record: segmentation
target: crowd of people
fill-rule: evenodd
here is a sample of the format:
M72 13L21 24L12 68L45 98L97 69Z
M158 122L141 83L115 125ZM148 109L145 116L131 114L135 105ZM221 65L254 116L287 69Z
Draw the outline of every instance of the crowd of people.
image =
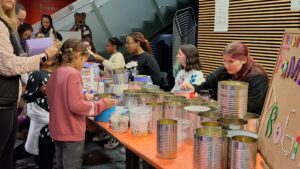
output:
M104 76L111 77L112 70L122 68L128 63L135 62L139 74L150 76L154 84L164 88L168 85L163 72L160 71L160 67L152 53L151 45L141 32L132 32L126 37L125 48L130 56L125 58L119 49L123 44L117 37L108 38L105 48L110 57L106 59L97 53L91 39L68 39L63 44L55 43L40 54L26 58L26 41L32 37L39 38L49 37L54 41L61 41L63 37L55 30L51 16L46 14L41 17L41 26L38 32L34 36L32 26L24 21L26 17L26 11L23 6L12 1L0 0L1 4L0 11L0 133L0 168L10 169L13 165L13 155L18 125L18 114L17 109L21 98L27 103L23 109L27 110L27 115L30 119L29 131L25 145L25 149L28 154L36 155L39 168L52 168L54 157L59 168L80 168L82 164L86 126L85 121L87 116L94 116L118 103L113 99L102 99L98 101L92 101L93 95L88 93L82 94L82 81L80 71L87 60L96 61L104 66ZM174 86L171 91L186 90L193 90L198 93L204 89L210 89L214 91L213 99L217 100L217 89L219 81L226 80L243 81L249 83L248 106L248 111L259 114L261 113L263 105L268 89L268 77L263 68L253 60L249 53L249 49L244 43L235 41L227 45L222 53L224 64L205 78L201 70L201 66L197 49L194 45L183 45L178 49L177 59L182 69L176 76ZM23 93L21 86L25 86ZM96 54L91 56L91 51Z

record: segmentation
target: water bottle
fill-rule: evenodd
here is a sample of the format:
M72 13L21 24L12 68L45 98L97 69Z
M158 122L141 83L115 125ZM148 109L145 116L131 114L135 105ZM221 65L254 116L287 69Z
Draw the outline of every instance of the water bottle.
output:
M128 83L134 81L133 71L134 70L130 69L128 71Z
M133 70L133 76L135 76L139 74L138 69L137 71L137 67L134 67Z
M149 85L153 85L153 82L151 76L149 76L149 79L147 83L145 84Z

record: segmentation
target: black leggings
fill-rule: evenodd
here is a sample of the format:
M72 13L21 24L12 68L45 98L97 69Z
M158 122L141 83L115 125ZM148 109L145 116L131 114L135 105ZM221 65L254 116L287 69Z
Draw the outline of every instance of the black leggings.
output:
M17 120L17 113L16 108L11 108L7 109L0 109L0 169L11 169L13 164L12 160L13 156L13 151L16 140L17 130L18 125Z
M54 156L55 156L55 144L52 140L49 133L48 124L41 129L39 139L39 168L42 169L52 169Z
M39 158L38 165L40 169L52 169L53 165L53 161L55 154L55 143L53 142L49 142L51 143L44 144L40 144L39 147Z

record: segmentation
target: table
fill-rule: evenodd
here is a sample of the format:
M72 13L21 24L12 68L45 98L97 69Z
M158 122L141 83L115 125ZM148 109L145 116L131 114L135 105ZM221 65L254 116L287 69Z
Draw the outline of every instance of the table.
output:
M186 142L178 149L176 158L167 160L158 158L156 155L156 135L152 134L148 134L147 136L132 136L130 130L124 133L119 133L111 130L108 123L96 122L96 123L109 134L118 140L126 149L126 168L134 169L139 165L139 161L137 157L139 157L147 162L143 165L147 168L168 169L193 169L193 145L192 141ZM256 169L265 169L262 166L263 161L260 155L258 153L257 160L257 164ZM149 165L148 167L147 163L151 165Z

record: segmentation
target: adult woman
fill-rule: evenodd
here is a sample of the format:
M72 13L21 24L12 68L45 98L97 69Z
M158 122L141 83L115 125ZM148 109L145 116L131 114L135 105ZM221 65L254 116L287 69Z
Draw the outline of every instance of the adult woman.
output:
M175 79L175 84L172 90L172 91L179 90L180 90L180 86L184 83L182 82L188 82L192 84L198 85L205 81L203 74L201 71L201 65L199 59L198 51L194 45L183 45L178 49L177 59L183 69L178 72Z
M257 114L261 114L262 109L264 102L268 89L268 77L263 68L252 59L249 55L249 51L248 47L244 44L240 42L232 42L226 46L222 54L223 54L224 65L216 70L207 77L206 81L200 85L196 85L192 86L192 85L188 83L184 83L182 86L183 89L188 88L194 89L198 93L203 89L212 89L214 92L213 98L217 100L217 95L218 81L229 80L243 81L249 83L248 94L248 112L252 112Z
M100 56L99 59L100 57L99 61L103 64L104 68L104 73L106 77L111 77L112 70L115 69L124 68L125 64L124 56L118 50L123 44L118 38L114 37L113 38L109 38L107 43L106 44L106 51L112 56L108 59L110 60L107 60Z
M12 165L12 154L16 138L17 126L17 114L16 110L19 97L19 82L20 74L38 70L41 62L47 60L47 58L54 58L58 50L57 48L53 46L45 50L45 52L41 54L35 56L29 57L15 57L19 55L18 45L16 40L13 35L16 30L17 26L15 12L15 2L12 0L0 0L1 5L0 10L0 78L0 136L0 167L10 169Z
M126 59L126 63L128 64L129 62L133 63L133 62L137 63L137 70L139 74L143 75L147 75L151 76L151 78L154 84L159 85L163 87L162 83L163 79L159 66L152 54L152 49L149 42L144 36L144 35L138 32L134 32L134 33L129 34L126 39L126 43L125 46L127 49L128 53L132 54L133 55Z
M39 31L37 35L36 36L36 37L41 38L45 37L49 37L53 40L58 39L57 34L53 25L52 19L53 18L49 15L44 14L43 16L42 14L41 21L41 26Z

